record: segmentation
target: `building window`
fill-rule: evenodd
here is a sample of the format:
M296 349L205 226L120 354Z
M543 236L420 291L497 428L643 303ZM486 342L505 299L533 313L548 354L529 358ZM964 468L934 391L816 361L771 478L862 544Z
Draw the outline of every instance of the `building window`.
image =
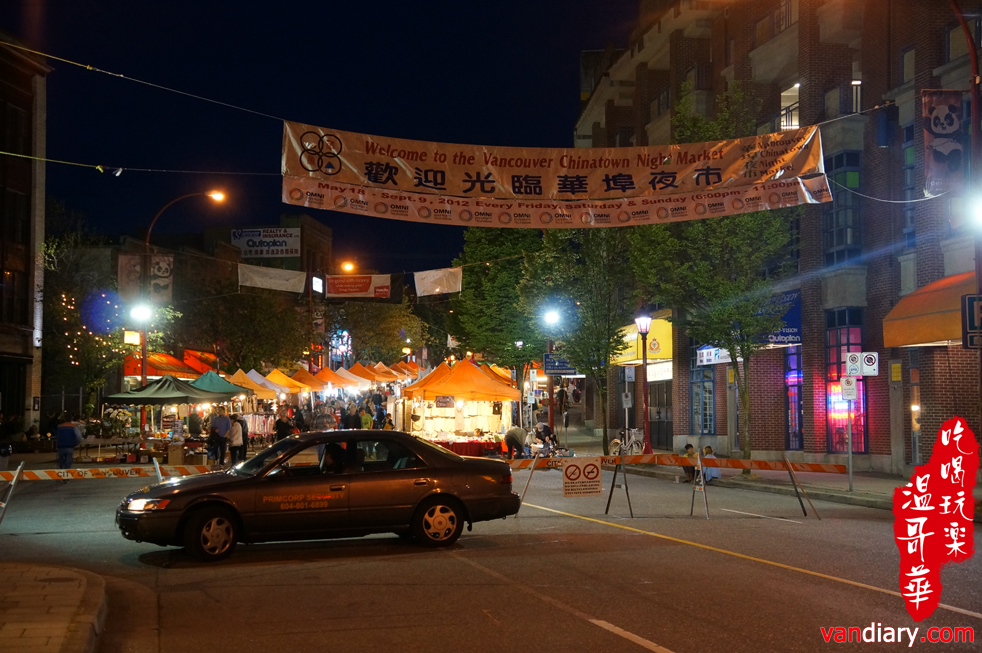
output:
M6 189L2 197L3 205L0 209L0 234L7 242L22 245L28 244L30 240L30 218L28 198L26 194Z
M657 115L661 116L669 112L671 108L670 87L666 87L658 94L657 101Z
M901 75L900 84L902 85L913 81L915 73L915 48L909 48L901 52L900 71Z
M915 187L916 171L915 165L916 159L916 153L914 143L915 130L913 124L902 127L904 141L902 145L903 169L903 199L909 202L903 205L904 225L903 232L905 240L905 247L909 249L916 247L915 213L915 204L910 201L916 199L916 191Z
M851 85L851 113L862 113L862 84L861 80L852 80Z
M801 361L801 345L794 345L786 349L785 360L786 412L786 441L785 446L787 450L803 450L803 437L802 433L803 415L802 390L803 375Z
M714 370L712 366L698 366L698 350L699 346L694 339L689 338L690 356L690 433L704 435L715 435L714 404Z
M954 23L945 31L944 40L945 61L950 62L968 54L968 44L960 23ZM976 18L966 17L969 29L974 38L977 48L980 44L979 39L980 29L980 18Z
M847 353L862 351L863 333L863 308L843 308L826 312L827 332L826 346L827 354L827 382L826 387L827 409L827 448L829 453L847 453L847 425L852 423L852 448L854 453L866 453L868 449L866 426L866 397L863 379L857 379L857 399L850 410L849 403L842 398L840 380L845 374Z
M861 256L861 211L859 197L850 190L860 190L860 152L842 152L825 159L826 174L832 182L833 202L823 205L823 226L825 266L833 266L858 260Z
M3 270L0 274L0 323L19 324L28 324L27 302L28 292L27 276L22 272L10 270Z
M24 110L13 105L0 101L0 107L5 107L0 117L4 122L0 136L0 144L6 152L29 155L28 140L29 131L28 124L28 113Z
M782 130L798 129L800 125L799 116L799 92L800 84L797 83L792 86L781 93L781 111L777 127Z
M910 380L910 397L911 403L910 407L911 421L911 457L909 462L912 466L922 464L920 453L920 416L922 411L919 378L919 351L915 348L910 348L909 354L910 366L909 376Z

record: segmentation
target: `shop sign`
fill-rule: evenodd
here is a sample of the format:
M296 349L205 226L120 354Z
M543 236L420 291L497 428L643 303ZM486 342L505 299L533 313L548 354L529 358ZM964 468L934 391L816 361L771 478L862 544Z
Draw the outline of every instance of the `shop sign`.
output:
M725 349L705 345L697 350L697 366L705 366L728 363L732 362L729 351ZM737 361L743 361L739 357Z
M239 248L242 252L242 258L266 258L299 257L301 245L301 228L272 227L249 229L231 229L231 244Z
M982 349L982 295L974 295L971 294L962 296L961 314L962 318L962 343L964 349Z
M454 396L437 396L435 400L435 407L440 408L450 408L454 407Z
M548 376L569 376L578 374L576 370L566 359L557 354L547 352L544 356L544 373Z
M777 331L768 335L768 342L777 345L800 345L802 341L801 292L799 288L774 297L774 301L787 307L782 318L784 323L782 327Z

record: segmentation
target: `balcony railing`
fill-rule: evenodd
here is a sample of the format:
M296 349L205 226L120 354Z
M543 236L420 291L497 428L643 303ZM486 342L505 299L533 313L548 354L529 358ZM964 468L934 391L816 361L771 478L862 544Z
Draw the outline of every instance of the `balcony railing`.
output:
M778 120L779 130L785 130L798 129L800 125L799 120L799 102L794 103L782 108L777 120Z

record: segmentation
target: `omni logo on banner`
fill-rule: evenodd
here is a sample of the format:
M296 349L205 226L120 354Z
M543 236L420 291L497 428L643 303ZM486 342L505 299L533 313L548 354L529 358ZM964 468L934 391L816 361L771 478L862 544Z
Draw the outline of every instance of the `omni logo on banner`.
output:
M300 157L300 163L307 170L311 172L320 172L327 175L336 175L341 171L342 165L339 155L342 151L343 145L339 137L333 134L320 135L312 131L307 131L300 138L302 150Z

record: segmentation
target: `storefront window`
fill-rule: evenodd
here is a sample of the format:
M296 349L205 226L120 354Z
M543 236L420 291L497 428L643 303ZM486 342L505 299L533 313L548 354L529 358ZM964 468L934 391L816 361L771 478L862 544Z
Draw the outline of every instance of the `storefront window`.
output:
M710 366L698 366L698 351L699 345L691 337L689 341L690 355L690 433L695 434L710 435L715 434L714 403L714 369Z
M802 401L802 384L803 378L801 362L801 345L794 345L786 349L785 362L786 408L786 450L803 450L802 424L803 420Z
M868 441L866 429L866 402L865 387L862 378L857 380L857 400L852 402L851 410L847 401L842 398L840 380L845 375L846 355L852 352L861 352L863 336L862 331L863 310L859 308L845 308L826 312L827 328L827 387L826 391L827 403L827 448L829 453L844 453L848 451L847 442L847 426L851 422L852 428L853 453L867 453Z

